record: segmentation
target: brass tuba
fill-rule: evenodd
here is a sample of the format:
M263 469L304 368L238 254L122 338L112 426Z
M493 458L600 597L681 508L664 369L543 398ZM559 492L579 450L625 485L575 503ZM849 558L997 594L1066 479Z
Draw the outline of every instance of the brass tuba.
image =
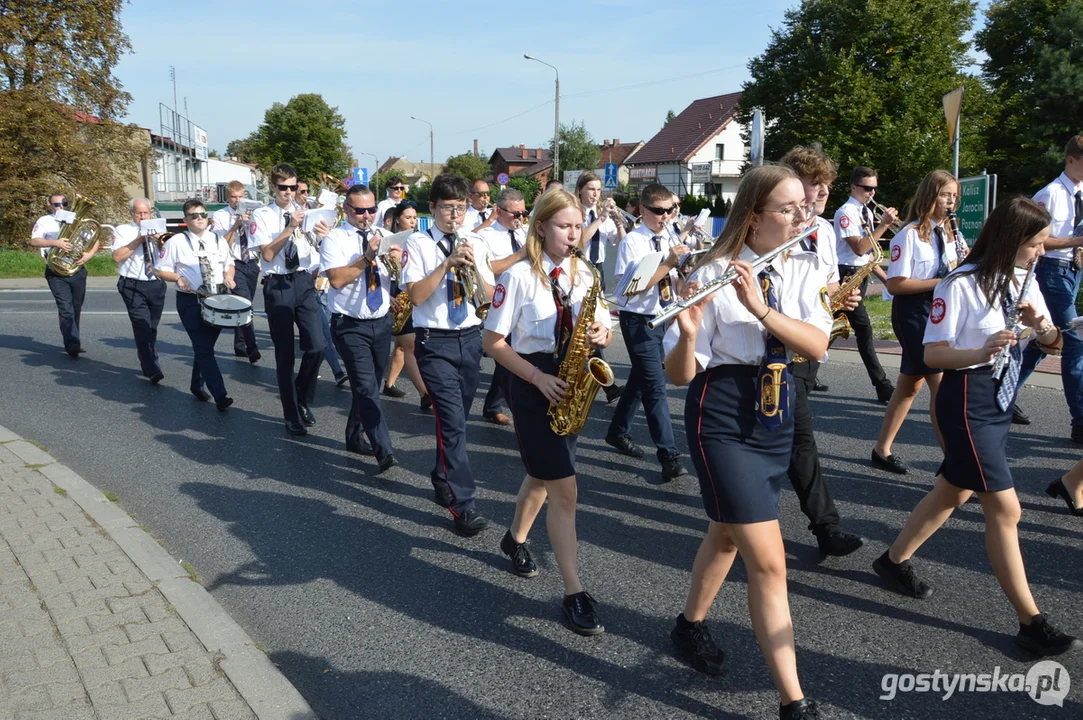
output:
M66 277L74 276L83 267L77 264L78 260L96 244L100 244L106 240L107 235L113 228L89 217L96 204L84 196L76 194L73 209L75 220L70 223L62 223L56 239L69 241L71 248L68 252L55 247L48 253L47 266L56 275Z
M593 284L580 305L580 311L570 339L565 357L558 370L558 377L568 385L564 400L558 404L551 404L548 411L551 429L558 435L563 436L579 433L584 426L593 402L600 387L610 387L616 378L609 364L600 358L592 356L592 351L587 338L587 331L594 321L595 311L602 294L600 274L577 247L573 252L580 262L584 262L593 275Z

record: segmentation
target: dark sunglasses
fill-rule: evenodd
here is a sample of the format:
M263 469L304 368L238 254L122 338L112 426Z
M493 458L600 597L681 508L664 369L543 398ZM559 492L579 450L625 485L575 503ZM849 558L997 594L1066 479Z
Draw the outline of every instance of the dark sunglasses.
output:
M200 213L189 213L185 216L190 219L205 219L209 216L205 211Z
M648 210L656 215L664 215L669 213L673 211L676 206L671 206L667 208L658 207L654 206L647 206L643 205L642 208Z
M402 185L395 185L397 186L393 186L389 187L389 190L393 190L404 191L407 189L406 186Z
M276 184L277 189L280 191L296 191L299 185L295 184L289 185L285 184Z
M859 184L855 183L854 186L860 188L867 192L874 192L877 190L877 186L872 186Z
M64 201L59 203L55 202L54 202L50 204L54 207L66 207L70 206L68 201Z
M352 206L345 206L348 207L353 211L355 215L359 215L368 214L375 215L377 212L377 208L374 206L365 208Z
M509 214L512 218L517 219L522 219L527 216L527 213L522 211L517 212L513 212L506 210L502 210Z

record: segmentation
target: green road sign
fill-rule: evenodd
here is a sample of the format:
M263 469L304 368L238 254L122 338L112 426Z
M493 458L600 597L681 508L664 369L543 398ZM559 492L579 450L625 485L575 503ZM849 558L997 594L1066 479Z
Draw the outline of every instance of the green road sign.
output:
M996 175L983 174L979 176L960 179L960 202L957 214L959 220L960 230L968 242L972 245L996 201Z

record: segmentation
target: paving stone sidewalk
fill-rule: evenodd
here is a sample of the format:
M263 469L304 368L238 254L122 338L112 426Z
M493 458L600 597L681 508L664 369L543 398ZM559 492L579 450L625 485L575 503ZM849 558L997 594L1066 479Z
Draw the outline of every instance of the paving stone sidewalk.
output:
M89 516L69 493L42 473L59 468L75 477L42 451L0 427L0 719L29 720L61 719L196 718L211 720L229 720L258 717L221 668L223 652L208 650L151 579L140 569L108 531ZM299 717L303 715L267 713L260 716Z

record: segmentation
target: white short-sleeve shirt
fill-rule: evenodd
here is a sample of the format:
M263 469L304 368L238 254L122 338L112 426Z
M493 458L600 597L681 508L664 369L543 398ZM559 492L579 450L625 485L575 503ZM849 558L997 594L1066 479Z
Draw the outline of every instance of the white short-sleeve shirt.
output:
M468 204L462 226L465 229L474 230L483 223L495 212L495 208L491 206L486 207L484 211L479 211Z
M230 245L232 258L244 262L256 258L258 251L248 236L249 227L251 223L251 217L249 223L243 223L234 236L233 241ZM228 206L214 212L211 217L211 224L209 229L215 232L224 238L235 222L237 214L236 210ZM242 250L242 245L247 245L247 250Z
M284 216L287 212L294 213L300 208L296 205L285 209L273 202L253 211L248 229L250 246L264 246L272 243L282 232L287 225ZM271 262L259 258L263 274L287 274L297 271L312 271L318 268L320 260L319 251L304 237L299 228L295 231L293 241L298 251L299 265L294 271L286 268L284 254L288 243L284 244Z
M726 364L760 366L765 355L767 330L738 300L734 284L730 284L716 292L706 305L701 325L696 338L695 355L699 371ZM828 271L816 255L809 252L785 254L781 260L774 260L769 269L782 314L809 323L829 335L833 323L827 289ZM690 279L704 284L723 276L730 261L720 259L699 268ZM674 322L665 334L664 345L667 355L679 340L679 327ZM757 256L750 248L744 247L739 258L750 262ZM793 351L788 351L788 359L792 359Z
M890 242L890 261L887 273L888 278L902 277L917 280L936 279L939 266L938 255L938 240L934 229L930 231L930 240L927 242L920 237L917 222L912 222L906 226ZM945 222L940 225L943 235L944 247L939 249L942 254L943 261L950 271L957 263L955 243L951 236L950 226Z
M854 252L845 238L850 237L864 237L869 235L873 230L865 214L867 210L858 200L851 196L836 212L834 218L834 228L837 238L837 261L839 265L861 267L867 264L871 258L871 251L859 256Z
M373 226L382 228L384 225L384 218L387 211L394 207L397 203L390 198L386 198L377 204L377 212L374 221Z
M368 306L368 270L364 271L352 282L336 290L332 285L328 291L328 307L332 313L338 313L360 319L373 319L385 316L388 312L390 300L390 279L382 262L376 261L374 268L378 281L381 304L374 310ZM354 263L364 255L367 243L357 228L345 223L330 231L321 244L320 257L320 272L325 275L329 269L340 268Z
M428 232L415 232L408 237L403 251L400 284L405 285L420 281L432 274L452 251L451 240L434 226ZM414 307L412 317L415 327L422 328L454 330L478 326L482 323L473 309L469 309L465 319L459 324L451 323L448 311L447 278L446 273L431 296L422 304ZM486 246L480 237L473 233L459 233L473 250L475 263L482 277L492 285L493 280Z
M949 347L961 349L977 349L983 347L988 337L1006 328L1003 309L999 297L993 305L988 304L984 295L978 287L976 275L967 272L976 266L965 262L936 287L924 338L925 345L940 342L947 342ZM1037 283L1031 282L1024 300L1034 305L1039 316L1050 317L1049 311ZM1020 290L1026 273L1025 269L1017 268L1011 293L1017 294ZM1019 339L1019 345L1022 350L1036 335L1031 332L1028 337ZM991 361L968 367L979 367L992 364Z
M1074 196L1076 192L1083 191L1083 182L1076 184L1071 181L1064 172L1059 177L1034 195L1033 200L1044 206L1052 218L1050 237L1065 238L1074 236L1074 229L1083 219L1075 216ZM1045 258L1072 261L1075 247L1046 250Z
M232 259L227 242L215 233L208 230L199 238L189 231L176 234L167 241L160 254L159 270L178 273L188 281L193 294L203 286L203 279L199 259L205 255L210 264L211 276L211 284L216 286L224 283L226 267L232 267ZM202 240L202 250L199 244Z
M515 252L511 239L512 232L521 248L525 243L527 232L525 227L512 231L506 228L497 221L495 223L477 233L485 244L492 259L500 260L509 256Z
M655 235L644 223L625 236L618 247L614 273L618 281L627 271L634 271L635 264L643 257L656 251L652 239ZM658 286L656 284L633 296L622 299L620 310L645 315L657 315L661 310L661 305ZM667 229L664 226L658 235L660 251L668 253L671 238ZM675 268L668 273L675 293L678 274Z
M607 246L617 244L619 240L619 235L616 224L611 218L607 217L599 225L598 251L597 264L601 264L606 259ZM592 222L598 209L594 208L587 208L583 225L584 231ZM585 245L584 254L589 261L591 257L593 237L585 238Z
M146 271L145 253L144 247L149 241L144 237L143 244L137 247L127 259L119 263L117 269L119 276L143 281L157 280L157 276L147 276ZM115 228L111 250L115 251L129 244L141 234L139 226L134 223L126 223ZM151 260L156 266L159 259L157 251L152 244L149 248Z
M546 352L556 353L557 307L550 283L541 279L526 260L515 263L501 275L494 290L492 307L485 322L485 329L511 339L512 348L521 355ZM560 265L562 271L558 283L564 294L570 293L569 299L574 318L578 319L584 299L593 286L593 275L583 262L578 262L574 283L571 279L572 259L567 257ZM594 313L594 320L610 328L609 310L600 293ZM543 270L548 276L556 266L544 252L542 258Z
M836 251L836 239L832 222L818 216L815 220L818 228L814 234L816 240L815 255L820 259L822 267L828 272L828 284L839 282ZM812 252L812 246L809 238L801 242L802 252Z
M31 237L49 240L55 240L58 236L60 228L60 224L53 214L40 217L35 223L31 233ZM39 248L42 257L47 257L52 248L47 247Z

